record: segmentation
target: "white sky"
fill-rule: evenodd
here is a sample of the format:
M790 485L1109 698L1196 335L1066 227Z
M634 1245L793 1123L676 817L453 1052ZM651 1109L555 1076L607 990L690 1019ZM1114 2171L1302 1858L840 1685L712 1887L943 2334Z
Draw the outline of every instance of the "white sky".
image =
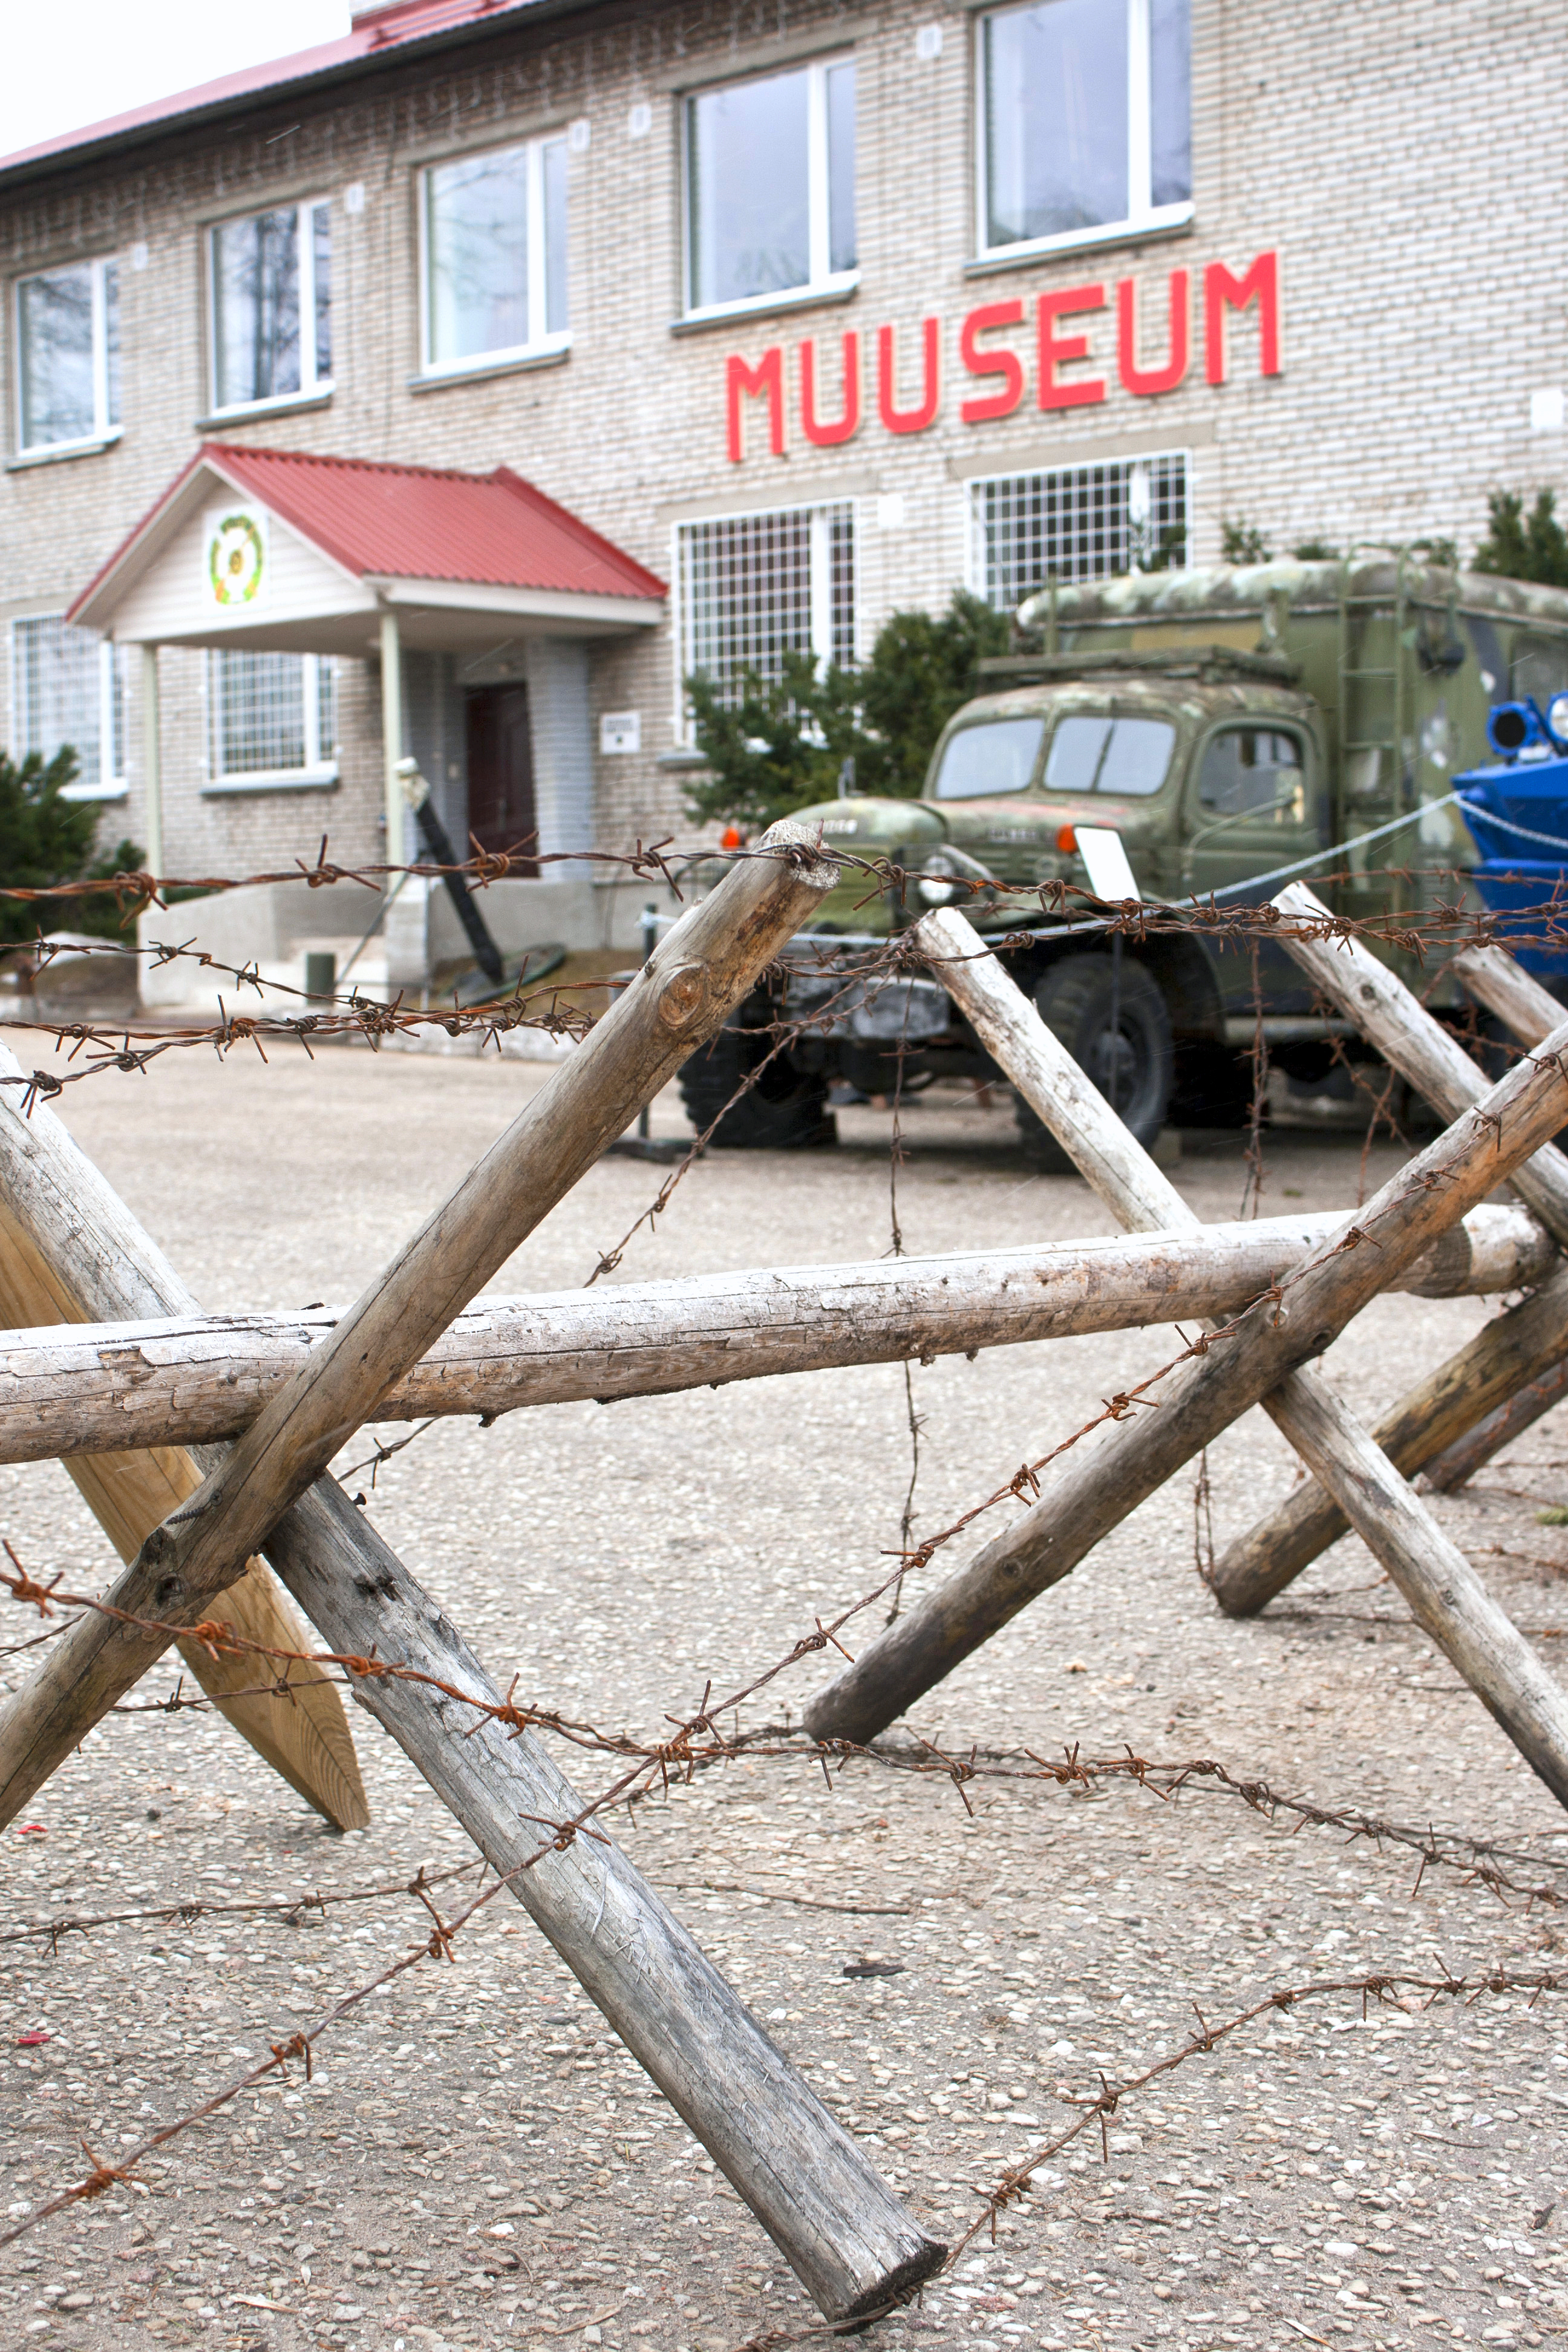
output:
M269 0L264 8L243 6L231 0L73 0L63 20L53 7L15 0L5 12L5 71L0 76L0 156L237 70L338 37L349 29L350 0Z

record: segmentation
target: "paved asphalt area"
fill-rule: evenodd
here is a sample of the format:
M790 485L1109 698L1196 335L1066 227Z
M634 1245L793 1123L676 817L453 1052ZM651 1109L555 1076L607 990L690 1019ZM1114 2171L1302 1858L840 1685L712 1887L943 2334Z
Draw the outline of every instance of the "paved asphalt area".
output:
M1138 1786L949 1779L751 1759L619 1815L616 1833L931 2230L951 2242L982 2212L980 2193L1095 2096L1279 1988L1365 1976L1557 1968L1568 1914L1498 1895L1398 1845L1263 1816L1210 1782L1169 1803ZM718 2352L816 2317L779 2255L507 1897L485 1908L448 1964L422 1963L322 2042L313 2075L243 2095L110 2193L0 2252L0 2341L53 2347L607 2347L617 2352ZM1280 2010L1121 2101L1102 2144L1097 2121L879 2341L934 2347L1540 2344L1568 2331L1567 1996L1373 2000L1331 1992ZM518 1696L645 1735L754 1672L886 1571L910 1468L902 1370L893 1366L435 1429L378 1470L372 1516ZM0 2205L19 2218L69 2179L195 2105L426 1935L427 1915L396 1890L286 1920L233 1910L27 1941L18 1929L59 1914L386 1888L472 1853L397 1750L356 1712L374 1826L334 1837L211 1715L115 1717L6 1831ZM1224 1622L1195 1572L1193 1476L1177 1480L929 1699L913 1727L950 1749L1215 1759L1279 1791L1494 1843L1519 1884L1568 1891L1568 1823L1352 1541L1342 1542L1261 1622ZM184 1054L68 1089L58 1108L211 1307L347 1301L546 1074L531 1066L330 1051L313 1063ZM836 1154L710 1157L628 1247L619 1278L877 1255L889 1246L888 1119L849 1111ZM912 1375L921 1435L916 1527L935 1530L1173 1348L1158 1330L942 1360ZM1076 1180L1029 1176L1006 1112L941 1097L910 1111L898 1197L906 1248L916 1254L1109 1231L1107 1215ZM1568 1535L1537 1520L1563 1490L1561 1423L1549 1419L1438 1515L1523 1625L1561 1633ZM1373 1307L1327 1360L1330 1378L1368 1417L1476 1328L1489 1307L1400 1299ZM655 1193L661 1171L621 1158L601 1164L518 1255L496 1290L575 1286ZM104 1579L109 1550L64 1475L53 1464L0 1470L0 1528L34 1570ZM1398 1160L1353 1138L1280 1130L1268 1139L1264 1207L1350 1204ZM1257 1412L1209 1455L1219 1542L1293 1480L1285 1445ZM1175 1178L1205 1217L1238 1213L1244 1175L1237 1139L1193 1139ZM799 1708L826 1670L808 1659L768 1704ZM584 1792L611 1773L582 1753L568 1760ZM8 1642L38 1630L8 1606Z

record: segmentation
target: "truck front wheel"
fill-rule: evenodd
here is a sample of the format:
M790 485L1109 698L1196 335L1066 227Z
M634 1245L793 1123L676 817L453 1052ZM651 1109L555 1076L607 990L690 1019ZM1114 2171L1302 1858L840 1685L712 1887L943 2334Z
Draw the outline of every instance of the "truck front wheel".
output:
M1159 986L1145 968L1123 954L1118 973L1108 953L1068 957L1048 968L1035 991L1036 1006L1045 1023L1142 1145L1152 1146L1164 1120L1173 1081L1173 1050L1169 1015ZM1073 1164L1031 1108L1019 1097L1015 1105L1021 1139L1030 1160L1044 1170L1068 1171Z
M786 1053L766 1059L774 1040L767 1032L725 1026L706 1048L692 1055L679 1072L678 1083L688 1119L700 1135L717 1118L720 1122L710 1139L711 1148L795 1150L834 1146L837 1129L826 1103L827 1085L822 1075L797 1070ZM757 1069L755 1084L731 1104L744 1076Z

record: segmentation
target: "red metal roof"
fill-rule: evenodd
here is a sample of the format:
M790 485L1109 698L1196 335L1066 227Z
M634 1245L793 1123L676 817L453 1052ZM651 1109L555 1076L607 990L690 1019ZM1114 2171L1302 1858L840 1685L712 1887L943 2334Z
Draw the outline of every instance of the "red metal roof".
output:
M484 475L205 442L174 483L145 514L70 608L74 615L132 551L199 466L205 461L355 577L407 581L432 580L582 595L664 599L668 584L606 539L504 466Z
M358 66L413 45L474 36L508 18L553 16L594 0L391 0L391 5L356 11L347 37L252 67L0 157L0 180L88 148L127 142L178 118L224 113L248 98L260 97L319 77L336 79Z

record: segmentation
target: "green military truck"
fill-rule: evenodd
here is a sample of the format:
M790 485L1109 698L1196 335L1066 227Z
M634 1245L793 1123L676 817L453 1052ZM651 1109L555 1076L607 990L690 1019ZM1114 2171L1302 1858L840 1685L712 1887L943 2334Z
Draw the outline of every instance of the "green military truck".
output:
M943 1076L994 1076L984 1050L934 980L856 981L857 963L931 907L954 900L988 937L1023 932L1007 961L1047 1024L1146 1144L1164 1123L1226 1126L1245 1118L1259 1000L1272 1063L1304 1087L1327 1076L1334 1052L1304 977L1279 947L1173 929L1133 944L1073 930L1006 890L1061 881L1089 887L1076 826L1117 833L1144 899L1259 903L1279 884L1261 879L1331 849L1320 887L1337 910L1353 918L1451 902L1478 854L1450 794L1452 776L1489 757L1485 722L1492 705L1568 690L1568 593L1437 566L1418 551L1121 576L1047 590L1019 607L1013 652L981 664L991 689L959 710L935 746L921 799L845 797L799 813L836 848L889 859L914 878L868 906L866 876L852 867L784 959L783 984L756 993L680 1077L688 1115L700 1129L722 1110L743 1074L766 1060L757 1085L721 1121L717 1143L798 1147L832 1140L831 1085L875 1097L919 1089ZM1053 1150L1033 1114L1017 1105L1023 1139L1047 1161ZM815 1021L769 1061L781 1016ZM1439 1010L1460 992L1440 978L1427 999Z

